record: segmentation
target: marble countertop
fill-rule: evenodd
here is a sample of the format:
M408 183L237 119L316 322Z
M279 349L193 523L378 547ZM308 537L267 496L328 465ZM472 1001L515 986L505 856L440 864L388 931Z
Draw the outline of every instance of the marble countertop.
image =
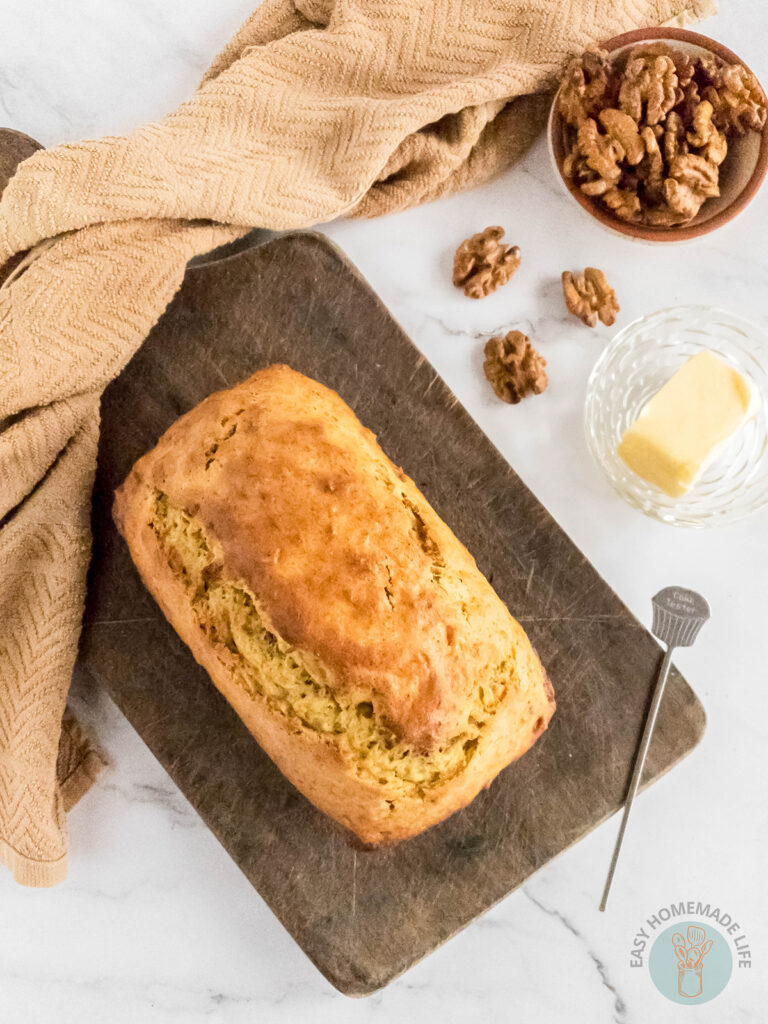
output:
M559 271L591 264L606 269L622 303L618 326L655 309L682 303L716 303L768 325L768 187L733 224L689 246L656 248L638 246L604 233L560 193L541 140L520 164L487 187L380 221L336 223L323 230L342 247L505 457L633 611L647 623L652 593L672 582L696 588L710 600L713 615L696 646L676 660L708 710L708 729L700 746L636 804L608 913L596 910L618 823L614 818L530 879L527 884L387 989L363 1001L347 1000L324 980L272 915L108 698L75 679L74 698L78 711L100 738L113 764L70 816L71 863L68 881L53 891L23 890L0 874L0 1020L12 1024L242 1022L420 1020L449 1022L483 1017L532 1022L673 1022L688 1014L701 1022L746 1022L764 1018L768 997L768 904L762 869L768 837L765 754L768 739L764 625L768 601L768 513L717 531L685 531L658 524L621 503L588 458L581 427L586 377L613 330L587 330L565 314L559 292ZM35 0L4 0L0 49L0 123L27 132L47 146L81 137L124 132L174 106L192 91L209 61L249 13L253 0ZM657 993L646 970L629 966L634 934L658 908L691 898L729 909L749 935L755 969L735 970L726 991L707 1005L684 1009ZM551 385L545 396L510 408L495 399L482 376L482 344L491 333L513 326L529 333L549 363ZM451 257L457 242L490 223L501 223L525 256L514 285L479 303L467 300L450 285ZM761 0L722 0L723 11L702 28L738 52L768 82L768 9Z

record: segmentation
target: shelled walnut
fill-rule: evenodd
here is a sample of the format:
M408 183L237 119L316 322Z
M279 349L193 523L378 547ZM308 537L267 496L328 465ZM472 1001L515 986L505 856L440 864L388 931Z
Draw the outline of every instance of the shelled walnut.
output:
M587 51L578 61L572 61L566 70L563 88L560 97L560 112L568 124L576 127L587 117L592 116L605 107L609 105L608 98L617 93L616 81L609 62L604 53Z
M454 257L453 282L455 286L463 288L465 295L478 299L489 295L502 285L506 284L521 264L520 247L507 245L501 241L505 230L499 226L491 226L465 240L457 249Z
M742 65L728 63L712 53L692 57L661 42L637 47L613 61L604 53L588 52L568 65L558 97L558 110L564 124L565 155L561 170L582 192L610 210L619 220L662 227L687 223L696 216L706 199L719 195L720 167L728 157L728 139L765 128L767 112L765 98L755 76Z
M645 55L641 50L637 55L631 54L623 73L619 94L619 107L632 118L638 126L642 123L653 125L661 123L677 101L678 80L675 64L671 56L653 53Z
M519 330L512 330L504 336L493 337L486 343L484 351L484 372L496 395L505 402L516 404L529 394L541 394L547 387L546 361L532 346L529 338Z
M598 318L607 326L612 325L620 308L614 291L609 285L603 272L597 268L587 267L583 273L574 273L567 271L562 272L562 285L565 302L569 311L580 319L587 326L595 328Z
M711 82L704 91L703 98L712 102L715 109L714 121L718 128L734 135L742 135L750 131L762 132L766 122L766 108L762 91L754 75L741 65L731 65L723 64L711 72Z

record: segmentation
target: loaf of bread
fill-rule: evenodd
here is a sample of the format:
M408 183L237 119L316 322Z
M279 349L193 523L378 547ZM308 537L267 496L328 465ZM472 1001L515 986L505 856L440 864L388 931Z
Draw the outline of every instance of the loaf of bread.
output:
M277 766L312 803L352 831L367 845L391 843L415 835L469 803L506 765L527 751L546 728L555 708L551 686L527 637L477 567L475 561L410 480L382 451L376 440L335 392L285 366L276 365L255 374L240 386L212 395L176 422L137 464L116 494L115 517L142 578L174 628Z

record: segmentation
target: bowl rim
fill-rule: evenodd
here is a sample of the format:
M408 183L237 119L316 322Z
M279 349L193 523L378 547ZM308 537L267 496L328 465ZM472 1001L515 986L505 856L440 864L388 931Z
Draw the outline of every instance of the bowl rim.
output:
M737 216L755 196L768 171L768 123L760 135L760 144L756 165L749 179L735 198L713 217L701 223L664 228L629 223L616 217L586 196L562 173L563 152L559 116L557 109L558 90L553 100L548 130L551 150L558 175L569 193L584 210L608 229L631 238L652 242L674 242L690 240L712 232ZM710 51L727 62L740 64L753 74L767 104L765 89L746 63L730 49L718 41L688 29L661 27L635 29L613 37L600 46L610 54L634 44L659 40L675 40L688 43Z

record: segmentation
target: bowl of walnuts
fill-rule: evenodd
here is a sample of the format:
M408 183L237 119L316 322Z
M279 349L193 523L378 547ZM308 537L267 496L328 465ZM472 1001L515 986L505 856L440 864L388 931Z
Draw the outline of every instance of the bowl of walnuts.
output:
M754 197L768 169L768 100L755 75L734 53L716 41L685 29L640 29L613 38L601 50L589 51L570 62L551 108L548 134L550 151L560 182L579 205L606 227L631 238L654 242L684 241L708 233L732 219Z

